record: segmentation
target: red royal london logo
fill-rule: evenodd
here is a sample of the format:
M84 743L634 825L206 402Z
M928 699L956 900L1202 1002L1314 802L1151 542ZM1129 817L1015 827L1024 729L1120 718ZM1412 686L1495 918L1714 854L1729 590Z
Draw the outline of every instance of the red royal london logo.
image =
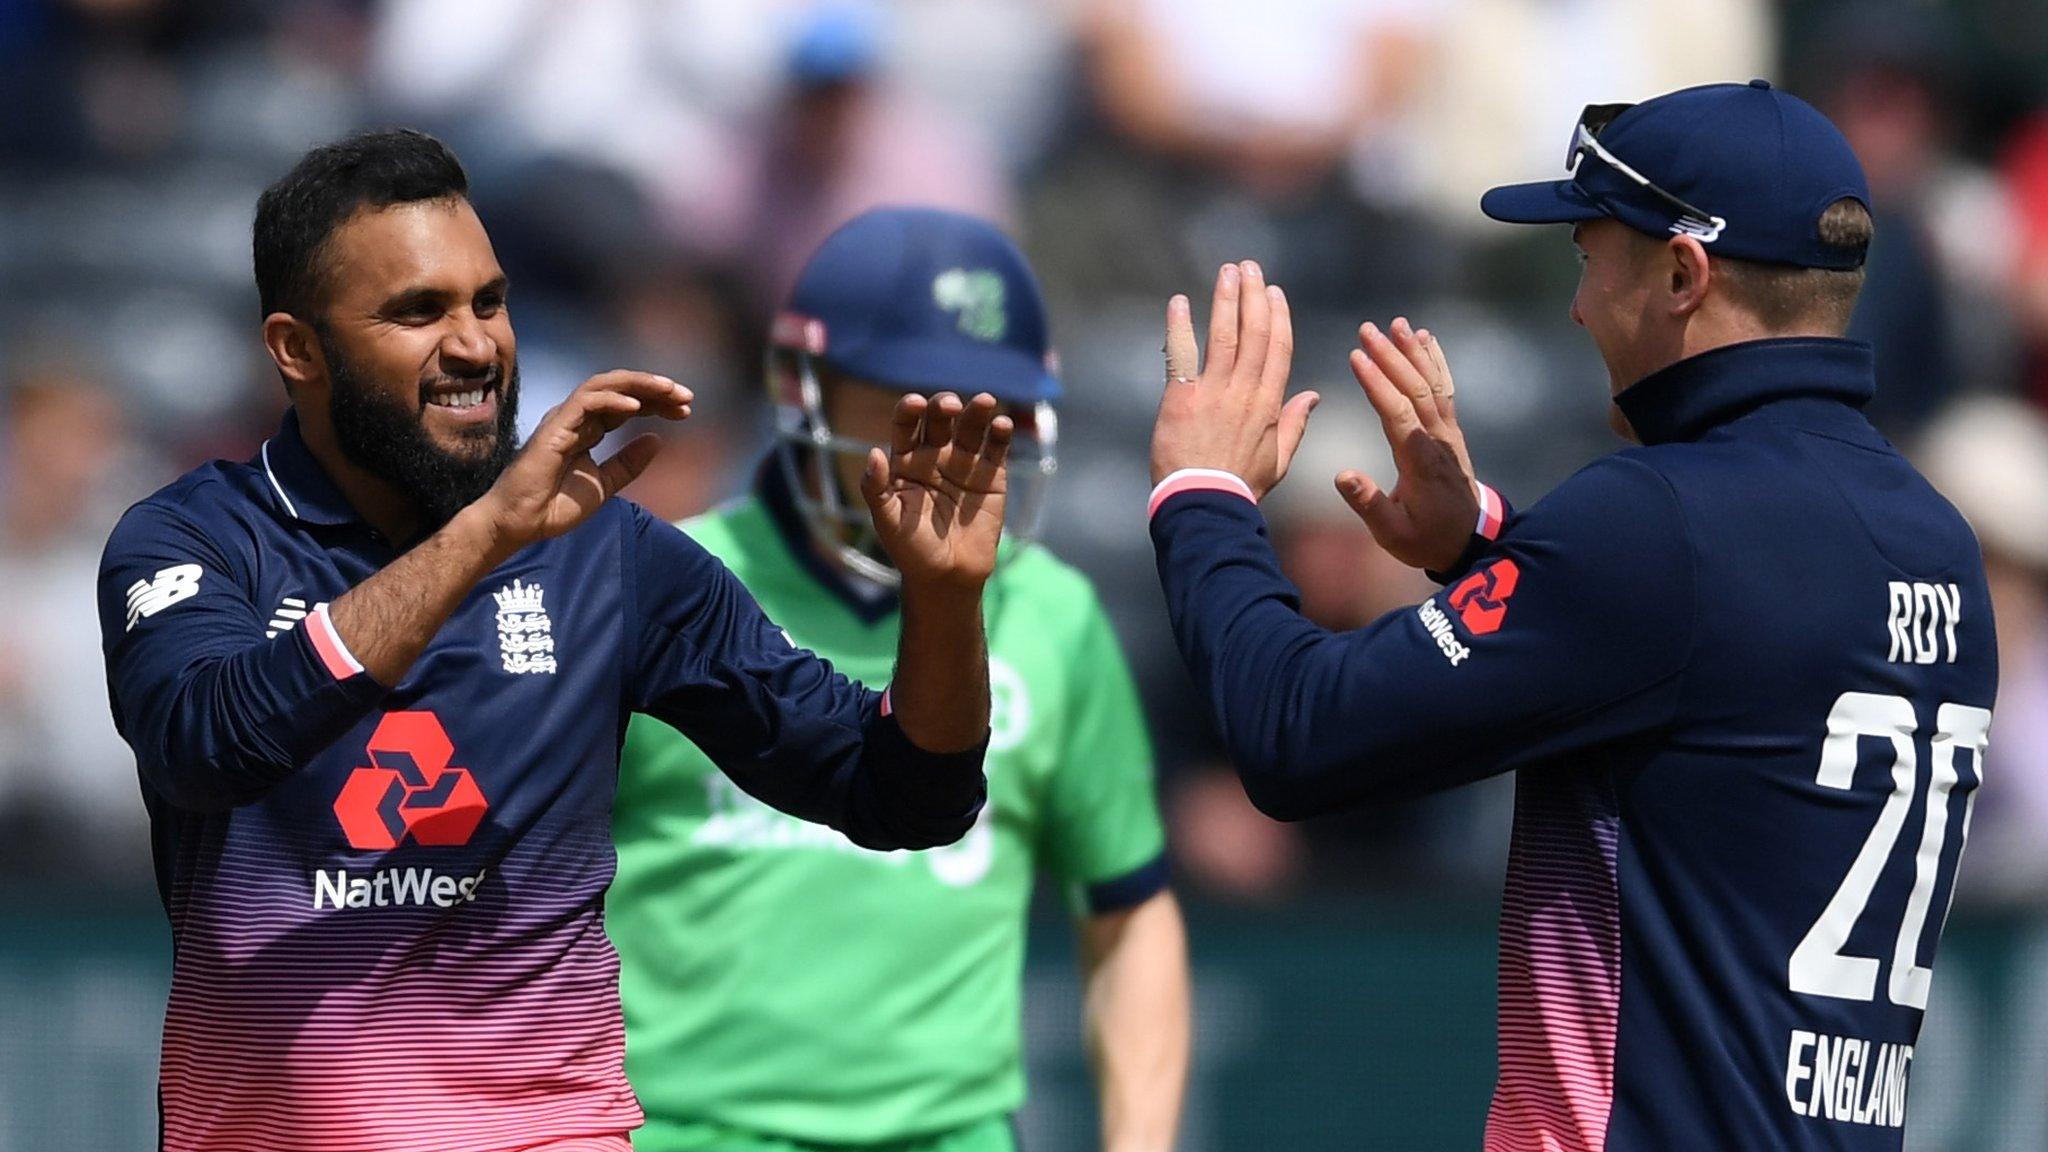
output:
M1458 584L1449 595L1448 602L1468 632L1475 636L1491 634L1502 626L1510 599L1519 581L1519 568L1512 559L1502 559L1482 570L1471 574Z
M466 845L489 808L473 775L466 768L450 766L455 748L435 713L423 710L387 713L366 745L371 766L354 768L333 806L350 847L362 850L392 849L407 841L430 846Z

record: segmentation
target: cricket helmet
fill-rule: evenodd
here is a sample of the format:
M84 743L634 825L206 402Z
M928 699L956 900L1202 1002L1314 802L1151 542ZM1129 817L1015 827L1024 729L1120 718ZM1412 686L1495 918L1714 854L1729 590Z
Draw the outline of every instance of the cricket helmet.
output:
M1009 461L1009 534L1025 539L1034 533L1048 483L1056 468L1056 402L1062 394L1041 291L1022 253L995 225L975 217L934 208L890 207L867 211L841 226L813 252L771 328L765 381L775 410L776 460L816 541L868 579L893 586L900 580L877 545L866 508L857 493L845 491L830 460L848 452L862 458L875 445L836 433L826 416L821 372L907 392L991 393L1017 426Z

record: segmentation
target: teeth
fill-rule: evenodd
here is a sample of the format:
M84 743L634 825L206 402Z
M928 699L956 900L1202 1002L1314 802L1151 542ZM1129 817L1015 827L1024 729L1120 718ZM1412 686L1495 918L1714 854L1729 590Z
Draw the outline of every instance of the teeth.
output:
M487 393L487 389L475 389L469 391L447 394L434 401L437 406L453 408L467 408L481 404Z

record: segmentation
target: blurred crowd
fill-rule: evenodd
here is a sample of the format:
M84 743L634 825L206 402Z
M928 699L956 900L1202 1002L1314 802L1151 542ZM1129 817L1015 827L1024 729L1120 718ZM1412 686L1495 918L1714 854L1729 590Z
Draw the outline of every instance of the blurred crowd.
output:
M1949 3L1573 0L1115 0L0 0L0 886L22 879L140 890L149 884L146 824L129 756L108 719L92 587L100 546L124 506L205 458L245 458L274 427L285 397L260 348L247 237L256 194L305 148L359 126L400 123L431 130L457 149L512 283L530 421L587 374L621 364L667 372L696 389L698 414L629 494L667 517L695 513L745 486L764 431L759 352L768 316L810 248L844 218L879 202L935 202L1004 221L1032 255L1051 299L1069 394L1044 541L1095 576L1124 636L1151 713L1182 886L1214 897L1255 902L1332 889L1497 886L1513 784L1499 780L1412 805L1293 827L1254 814L1191 707L1158 601L1142 514L1165 296L1204 287L1222 259L1257 257L1296 302L1298 385L1326 393L1293 478L1268 504L1274 539L1311 616L1352 628L1432 590L1378 551L1328 483L1343 466L1391 474L1377 428L1343 365L1357 322L1406 314L1439 333L1452 359L1473 454L1488 479L1524 507L1611 441L1599 361L1564 314L1576 271L1564 231L1496 228L1475 207L1487 184L1559 172L1579 107L1711 81L1770 76L1834 116L1868 168L1880 226L1855 333L1878 346L1881 392L1870 413L1977 525L1997 597L2003 685L1964 899L2048 903L2048 720L2048 79L2048 6L1965 0Z

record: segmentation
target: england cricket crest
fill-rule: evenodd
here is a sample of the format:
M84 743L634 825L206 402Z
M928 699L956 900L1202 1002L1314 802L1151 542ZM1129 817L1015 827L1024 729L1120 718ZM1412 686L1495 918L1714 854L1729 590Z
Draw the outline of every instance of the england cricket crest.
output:
M525 583L517 577L494 594L498 608L496 617L503 669L508 674L554 674L557 669L551 623L544 606L544 589L539 583Z

